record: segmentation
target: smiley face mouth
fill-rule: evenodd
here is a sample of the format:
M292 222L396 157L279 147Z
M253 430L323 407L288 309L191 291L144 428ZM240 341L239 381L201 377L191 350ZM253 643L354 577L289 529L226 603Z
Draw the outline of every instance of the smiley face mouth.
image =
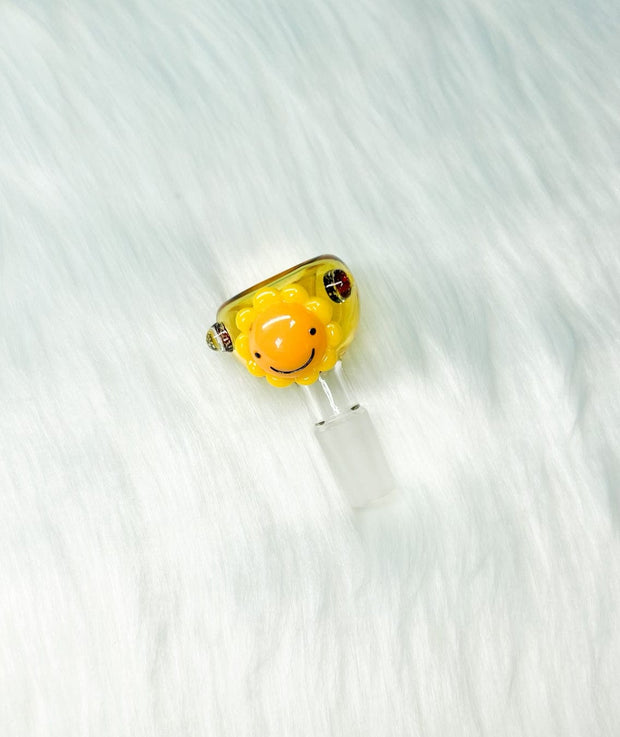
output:
M283 374L292 374L305 368L311 363L315 355L315 350L313 347L309 358L304 364L297 368L292 370L283 370L277 369L271 366L270 365L270 369L278 373Z

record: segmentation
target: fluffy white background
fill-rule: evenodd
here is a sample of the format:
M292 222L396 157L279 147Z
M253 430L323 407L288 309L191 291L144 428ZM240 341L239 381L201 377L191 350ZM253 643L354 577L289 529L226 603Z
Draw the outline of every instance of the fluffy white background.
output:
M0 734L4 737L266 735L282 736L620 735L620 544L620 296L620 85L620 8L616 0L491 2L237 0L230 2L21 2L0 4ZM343 502L313 442L308 413L295 389L279 391L251 378L229 357L209 353L203 338L221 300L279 270L324 251L336 253L352 265L363 294L363 319L346 364L357 397L372 414L399 483L399 494L389 505L355 514Z

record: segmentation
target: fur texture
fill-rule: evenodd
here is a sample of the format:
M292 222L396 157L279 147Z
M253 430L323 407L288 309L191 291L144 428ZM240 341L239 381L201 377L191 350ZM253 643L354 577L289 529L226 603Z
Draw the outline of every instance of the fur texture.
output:
M516 2L246 0L170 3L139 0L59 3L24 1L0 4L0 733L3 737L282 736L408 737L412 735L617 736L620 732L620 556L620 404L619 7L613 0ZM371 413L401 488L385 505L353 514L339 495L314 442L307 412L296 389L278 391L252 378L230 358L208 353L203 336L223 298L307 257L331 251L350 263L362 291L364 316L345 364L357 397Z

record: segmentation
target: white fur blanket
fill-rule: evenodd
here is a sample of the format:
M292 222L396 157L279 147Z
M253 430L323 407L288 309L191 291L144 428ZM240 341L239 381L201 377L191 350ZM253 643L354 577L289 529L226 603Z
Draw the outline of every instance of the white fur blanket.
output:
M21 2L0 3L0 736L5 737L276 737L617 736L620 732L620 381L620 85L620 10L616 0L526 2L232 0ZM361 327L345 362L357 398L371 413L400 488L389 504L355 513L345 504L313 440L310 419L299 393L254 380L228 356L209 353L203 337L223 299L280 270L319 253L336 253L351 265L363 295Z

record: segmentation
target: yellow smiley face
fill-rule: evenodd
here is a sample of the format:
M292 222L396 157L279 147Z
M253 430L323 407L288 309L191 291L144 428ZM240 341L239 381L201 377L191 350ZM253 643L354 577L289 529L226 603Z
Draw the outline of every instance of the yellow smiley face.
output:
M281 303L273 305L255 319L249 331L249 342L250 352L257 365L267 373L276 376L294 378L313 371L315 365L319 365L327 346L327 336L325 327L317 317L302 305L293 303Z
M266 377L267 381L275 386L283 387L295 382L303 385L312 383L317 380L321 371L329 371L338 359L335 347L342 341L342 331L339 325L331 320L333 308L327 300L317 297L310 298L305 289L299 285L295 284L280 290L268 288L255 293L252 306L241 309L237 314L235 320L239 333L234 344L234 349L245 362L248 370L253 375Z

